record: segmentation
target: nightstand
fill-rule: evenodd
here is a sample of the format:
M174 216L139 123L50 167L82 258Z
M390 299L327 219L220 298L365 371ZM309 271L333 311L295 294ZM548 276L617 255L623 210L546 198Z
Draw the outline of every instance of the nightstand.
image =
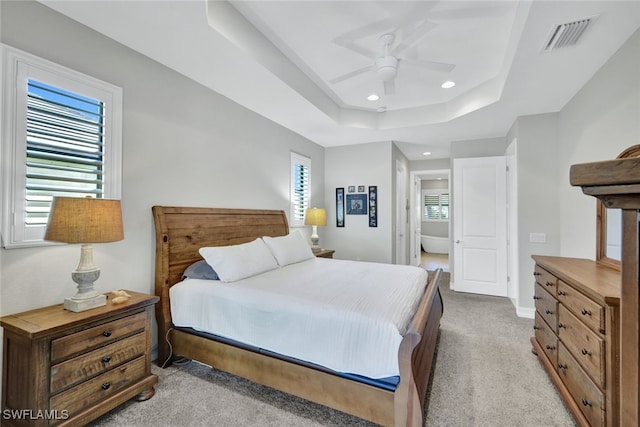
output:
M62 304L1 317L0 324L4 329L3 357L2 425L15 426L83 425L130 399L145 400L153 396L158 377L151 373L151 327L154 305L160 298L127 290L131 297L124 303L114 304L110 293L106 306L75 313L64 309Z
M334 255L335 250L327 249L320 249L319 251L315 252L314 253L315 256L321 258L333 258L333 253Z

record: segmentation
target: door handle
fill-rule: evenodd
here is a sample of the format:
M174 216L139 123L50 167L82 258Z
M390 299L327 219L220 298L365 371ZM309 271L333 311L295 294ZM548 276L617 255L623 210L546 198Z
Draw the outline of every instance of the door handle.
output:
M456 240L455 242L456 244L460 244L462 242L460 240Z

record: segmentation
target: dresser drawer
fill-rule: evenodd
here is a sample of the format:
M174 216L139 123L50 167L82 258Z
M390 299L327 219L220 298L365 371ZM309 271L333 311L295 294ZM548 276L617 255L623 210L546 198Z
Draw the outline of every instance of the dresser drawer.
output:
M558 300L572 311L582 322L586 324L595 331L605 334L604 308L600 305L582 294L562 281L558 281Z
M71 355L91 349L109 343L136 332L144 330L146 323L146 315L143 311L136 314L109 322L69 335L53 340L51 346L51 360L55 361L63 359Z
M558 372L580 410L588 420L590 425L594 427L605 425L605 405L603 393L598 388L589 378L562 343L559 343L558 356Z
M540 266L536 265L534 271L534 275L536 282L550 293L555 295L557 291L557 285L558 279L554 275L550 273Z
M557 333L558 313L557 315L558 303L556 299L540 285L536 284L535 288L536 310L555 333Z
M553 366L557 367L557 352L558 340L555 334L541 317L539 313L536 312L535 317L535 337Z
M139 333L130 337L115 342L82 355L52 366L51 370L50 389L51 393L55 393L63 389L67 388L108 370L140 355L144 353L146 348L146 337L145 333Z
M53 411L61 411L66 410L71 417L81 409L89 407L93 404L114 394L132 384L145 375L145 371L146 363L145 356L140 356L137 359L115 368L105 373L50 398L50 409Z
M605 363L604 359L605 351L605 341L588 328L574 315L564 306L560 304L559 311L559 330L558 335L560 339L571 352L589 375L600 387L604 387L605 383Z

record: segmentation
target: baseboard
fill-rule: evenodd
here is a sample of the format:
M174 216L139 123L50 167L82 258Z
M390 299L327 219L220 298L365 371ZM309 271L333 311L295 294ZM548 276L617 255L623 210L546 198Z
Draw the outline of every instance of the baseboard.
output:
M535 315L535 308L528 308L520 307L516 306L516 313L518 317L533 319L534 319Z

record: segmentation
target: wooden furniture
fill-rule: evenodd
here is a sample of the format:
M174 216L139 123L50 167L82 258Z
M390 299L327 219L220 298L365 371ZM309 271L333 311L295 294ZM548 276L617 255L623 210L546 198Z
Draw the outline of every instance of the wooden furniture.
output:
M640 226L639 222L640 202L640 157L631 157L587 164L573 165L570 172L571 185L581 186L584 193L598 198L608 208L617 208L622 210L622 238L620 324L620 426L637 426L640 422L640 376L639 372L640 324L640 270L638 266L640 255Z
M313 254L317 257L324 258L333 258L333 254L335 253L335 250L327 249L323 249L319 250Z
M61 304L2 317L0 323L4 328L3 361L2 426L83 425L130 399L146 400L153 396L158 377L150 372L152 308L159 298L127 290L131 297L124 303L114 304L111 297L105 306L77 313L65 310Z
M533 255L535 265L535 336L531 339L534 350L580 426L618 426L618 414L619 368L618 364L620 276L617 271L600 266L591 260Z
M171 207L153 206L156 234L156 293L161 299L156 308L159 337L166 337L171 343L174 354L200 361L216 368L283 391L383 425L423 426L423 404L430 375L443 308L438 286L440 271L430 275L429 284L400 346L399 353L400 383L394 392L345 378L328 371L318 369L189 333L186 329L173 329L169 301L169 288L180 281L184 268L201 258L198 252L199 247L230 245L248 242L260 236L281 236L289 234L285 211L262 210ZM169 361L171 356L169 344L160 338L158 346L158 361Z

